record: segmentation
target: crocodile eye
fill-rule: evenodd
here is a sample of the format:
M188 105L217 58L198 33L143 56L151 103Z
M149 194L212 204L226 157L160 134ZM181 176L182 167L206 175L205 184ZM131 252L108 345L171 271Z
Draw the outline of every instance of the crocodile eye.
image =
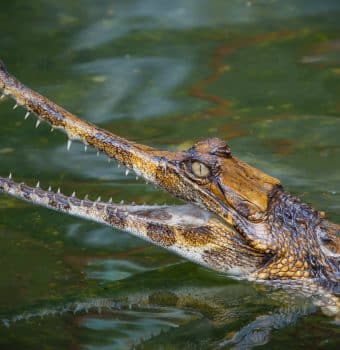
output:
M204 164L197 161L193 161L191 165L191 168L194 175L200 178L204 178L210 176L211 172L209 168Z

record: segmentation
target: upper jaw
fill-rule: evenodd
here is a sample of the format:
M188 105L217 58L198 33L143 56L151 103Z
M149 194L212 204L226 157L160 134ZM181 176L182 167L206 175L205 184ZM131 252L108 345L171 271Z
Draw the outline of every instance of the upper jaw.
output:
M174 152L160 151L150 147L129 141L79 118L24 85L8 72L4 65L0 60L0 87L5 95L9 95L15 100L17 104L22 106L29 112L37 115L38 121L42 120L48 122L54 128L62 129L67 135L69 139L68 144L69 149L72 140L79 140L84 143L86 148L89 144L98 151L106 154L109 158L113 158L135 172L140 176L180 198L212 211L230 224L238 220L241 210L230 203L226 203L226 198L220 198L216 193L212 193L183 173L182 165L187 161L187 157L202 157L204 151L207 155L207 159L221 157L230 158L230 151L227 146L216 143L213 139L207 143L201 142L187 152ZM245 168L244 164L233 158L224 160L233 164L225 164L232 170L235 164ZM231 199L236 198L231 187ZM211 148L211 154L207 151ZM226 188L230 187L228 183Z
M72 140L78 140L115 159L149 181L163 188L172 194L185 200L203 207L216 214L225 222L213 219L214 215L196 207L189 206L181 207L180 211L169 208L123 208L113 204L105 205L101 203L96 203L89 208L84 201L79 204L74 198L64 199L55 194L43 193L39 190L28 190L31 194L27 199L21 188L2 180L3 185L1 191L12 194L41 205L51 207L60 201L56 209L74 215L105 223L131 232L157 244L164 245L191 260L216 269L216 264L222 264L218 269L223 271L228 267L223 263L229 259L224 258L220 261L214 261L211 254L205 261L203 257L206 250L220 251L223 246L234 252L241 246L249 255L245 264L248 269L253 269L254 254L249 252L243 239L233 227L239 216L236 210L225 204L217 197L213 195L199 184L185 175L182 168L190 152L174 152L160 151L153 148L132 142L107 131L79 118L22 84L6 70L4 64L0 62L0 87L6 95L10 96L30 113L37 115L39 121L46 121L54 128L63 129L69 138L68 149ZM214 233L215 242L203 240L206 232ZM196 238L192 241L185 239L182 233L184 229ZM186 219L178 224L181 211L192 214L186 214ZM200 216L205 219L206 224L202 226L196 218ZM158 231L162 234L151 236L147 233ZM164 219L168 214L173 219ZM228 261L229 267L235 262ZM175 240L172 233L176 230ZM236 270L242 270L240 265ZM69 204L62 206L65 201ZM169 239L164 241L164 236ZM210 233L205 235L211 237Z
M0 89L2 89L4 95L12 97L16 102L16 106L19 105L26 109L29 113L33 113L38 117L38 121L46 121L54 128L58 128L64 131L67 135L69 139L67 148L69 149L72 140L78 140L84 143L85 147L92 146L98 151L106 154L109 158L113 158L130 169L136 172L137 176L143 177L147 182L151 182L161 187L174 195L192 203L202 204L202 201L195 195L194 197L189 193L201 192L199 186L185 177L178 171L181 163L187 155L185 152L174 152L162 151L130 141L98 127L88 122L77 117L38 93L27 87L8 72L3 62L0 59ZM195 191L189 191L186 187L195 187Z
M210 208L211 200L206 198L205 192L195 183L181 174L180 165L187 156L185 152L174 152L160 151L153 148L132 142L107 131L77 117L41 95L25 86L7 71L3 63L0 62L0 87L3 91L4 95L10 96L15 100L17 104L25 108L29 113L33 113L38 117L38 121L46 121L54 128L58 128L64 131L67 135L69 139L68 144L68 149L72 140L78 140L84 143L85 147L92 146L98 151L106 154L109 158L113 158L133 171L139 176L143 177L145 180L163 188L172 194L185 200L206 207ZM201 198L197 195L194 193L201 193ZM195 188L189 192L188 188ZM212 205L211 209L218 206Z
M18 80L8 72L3 62L0 59L0 88L3 92L2 96L9 96L13 98L16 103L15 107L19 105L27 110L25 120L31 112L38 117L37 127L41 121L45 121L49 123L53 129L61 129L68 135L68 150L73 140L78 140L84 143L85 147L91 146L100 152L106 154L109 158L113 158L130 169L135 171L137 175L145 178L148 182L152 182L159 185L157 181L157 175L164 166L163 158L167 152L158 151L150 147L132 142L105 130L77 117L38 93L25 86Z

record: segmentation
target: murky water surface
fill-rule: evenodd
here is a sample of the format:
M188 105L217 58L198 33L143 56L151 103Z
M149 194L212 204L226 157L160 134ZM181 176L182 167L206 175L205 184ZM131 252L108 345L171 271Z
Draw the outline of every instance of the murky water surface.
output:
M143 143L167 149L185 148L201 137L215 136L228 140L235 154L280 179L288 189L316 207L327 211L332 220L340 222L340 98L340 1L260 1L178 0L80 1L16 0L2 5L0 15L0 55L20 79L77 114L121 135ZM283 293L245 282L235 281L182 260L173 255L119 231L29 205L5 196L0 196L0 348L5 349L171 349L246 349L261 345L265 349L334 349L339 347L339 323L305 300L293 300ZM33 119L24 122L21 109L13 111L9 101L0 103L0 173L4 175L12 171L16 179L33 184L39 179L43 186L61 187L66 194L76 190L78 194L142 203L174 202L169 196L129 177L93 153L84 153L81 145L75 145L67 154L64 134L50 133L46 124L35 130Z

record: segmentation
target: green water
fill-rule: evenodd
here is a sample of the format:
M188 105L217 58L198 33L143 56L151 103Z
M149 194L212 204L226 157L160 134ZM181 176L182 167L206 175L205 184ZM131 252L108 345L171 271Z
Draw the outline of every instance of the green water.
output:
M0 56L17 77L73 112L118 134L143 143L166 149L186 148L199 138L215 136L228 140L235 155L281 179L289 190L319 209L325 210L333 221L340 222L340 5L340 1L286 1L158 0L83 1L13 0L0 5ZM340 333L339 323L303 298L295 301L284 293L246 282L235 281L182 260L173 255L119 231L36 207L5 196L0 196L0 349L9 349L140 349L248 349L256 345L268 349L338 349ZM57 132L51 134L46 124L35 130L33 118L24 123L22 109L12 110L9 100L0 103L0 175L7 175L11 170L15 179L34 185L39 178L42 187L61 187L64 193L90 194L91 199L99 196L138 203L173 202L172 198L122 173L93 152L85 153L79 144L66 153L66 136Z

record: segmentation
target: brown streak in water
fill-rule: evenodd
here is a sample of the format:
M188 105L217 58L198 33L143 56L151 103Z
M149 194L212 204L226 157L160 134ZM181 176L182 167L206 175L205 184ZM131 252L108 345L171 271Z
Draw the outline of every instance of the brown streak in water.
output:
M232 107L232 101L217 95L209 94L205 90L222 77L227 70L228 65L225 62L226 58L238 50L247 46L266 43L280 39L286 39L294 36L297 33L290 31L282 31L280 32L275 32L257 35L250 39L246 39L238 38L227 46L223 46L216 49L212 56L211 63L213 71L211 75L195 84L189 89L189 94L200 99L206 100L216 105L215 107L200 113L200 118L208 116L206 115L219 116L225 116L234 113L231 109Z
M275 154L282 156L288 156L294 153L295 151L295 147L297 143L296 141L288 139L279 139L277 140L268 140L264 143L266 147L269 147L274 150Z

